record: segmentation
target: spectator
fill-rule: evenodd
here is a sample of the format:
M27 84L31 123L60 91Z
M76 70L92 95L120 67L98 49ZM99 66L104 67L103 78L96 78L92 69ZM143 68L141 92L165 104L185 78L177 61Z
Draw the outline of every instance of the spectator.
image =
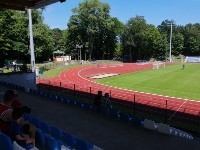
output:
M0 105L0 129L3 133L8 134L9 132L9 127L10 123L12 120L12 111L13 111L11 106L14 96L14 91L12 90L7 90L4 95L4 97L2 103Z
M101 100L102 102L102 106L105 108L107 113L110 113L108 112L112 109L112 105L109 97L109 93L105 93Z
M102 91L98 91L98 95L96 95L94 101L93 105L96 106L98 111L101 111L102 105L101 101L102 95Z
M17 108L13 110L12 114L13 120L10 126L10 136L13 141L15 141L21 146L25 148L27 145L27 148L29 144L29 147L32 142L33 146L35 146L35 137L31 137L31 131L29 132L28 130L28 134L30 133L30 137L29 134L27 137L26 133L23 137L23 129L22 131L23 127L25 130L27 127L26 123L24 124L22 123L24 123L23 119L22 115L23 117L23 110L21 108Z
M14 90L14 98L11 105L13 109L22 107L22 103L18 98L18 94L16 90Z
M32 109L27 106L23 106L22 102L21 102L18 97L18 93L15 89L14 91L14 97L13 101L11 105L13 109L18 108L22 108L24 113L26 113L30 114L31 110Z
M26 146L24 148L27 150L29 150L34 147L32 140L30 137L30 125L27 123L23 125L22 128L22 138L23 136L26 140L27 138L26 142Z

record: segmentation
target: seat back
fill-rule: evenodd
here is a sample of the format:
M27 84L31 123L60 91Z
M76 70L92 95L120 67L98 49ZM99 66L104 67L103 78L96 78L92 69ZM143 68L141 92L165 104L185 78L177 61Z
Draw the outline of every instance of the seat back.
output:
M34 117L32 117L31 122L33 124L38 128L40 128L40 120Z
M27 150L16 143L18 142L16 142L15 140L13 143L13 150Z
M23 116L24 120L27 121L31 122L32 120L32 119L31 115L30 115L26 113L24 113Z
M51 126L51 125L45 122L41 121L40 122L40 129L47 134L50 134Z
M78 138L77 137L76 142L75 149L78 150L92 150L93 146L93 145L82 140Z
M36 136L35 141L36 139L36 145L43 147L45 146L45 133L39 129L37 129L36 132Z
M59 144L56 139L46 134L45 135L45 149L48 150L57 150L61 149L61 148Z
M155 122L151 120L145 119L144 122L144 127L148 129L155 130L157 129L157 126Z
M51 126L51 128L50 135L59 140L61 139L63 132L58 128L54 126Z
M76 141L76 137L71 134L64 132L63 131L62 140L62 141L68 145L73 148L75 145Z
M171 134L172 132L172 130L170 126L166 124L160 123L158 125L157 131L161 133L167 134Z
M13 150L13 144L10 138L11 137L9 137L3 133L1 131L0 134L0 150Z

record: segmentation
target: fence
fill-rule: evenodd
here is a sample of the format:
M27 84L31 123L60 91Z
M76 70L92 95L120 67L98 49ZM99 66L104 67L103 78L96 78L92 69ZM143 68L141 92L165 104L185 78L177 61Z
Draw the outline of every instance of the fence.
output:
M188 109L184 111L177 111L178 109L178 105L176 109L170 104L168 104L168 99L161 99L160 102L159 102L150 96L148 97L144 95L135 93L132 97L128 97L130 98L125 100L124 101L123 96L120 98L116 98L120 96L115 96L113 95L113 91L108 89L104 89L103 93L109 92L110 93L110 97L113 107L121 112L132 115L135 115L142 118L147 118L160 122L166 123L172 126L192 131L198 133L200 133L200 115L199 117L200 112L197 110L192 110L194 109L188 110ZM95 87L82 87L81 85L68 83L68 84L60 82L59 85L54 85L56 84L49 82L45 84L43 83L39 83L37 87L39 91L45 92L47 94L54 95L58 95L66 98L80 101L92 105L93 103L94 98L97 93L98 89Z

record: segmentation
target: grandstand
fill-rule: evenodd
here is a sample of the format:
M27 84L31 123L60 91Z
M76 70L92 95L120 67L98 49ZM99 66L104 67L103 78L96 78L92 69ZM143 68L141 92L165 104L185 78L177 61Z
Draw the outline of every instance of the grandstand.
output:
M140 122L140 119L135 118L133 123L127 123L125 115L121 114L119 115L124 117L118 120L103 115L78 107L75 105L68 104L61 101L55 98L42 97L40 92L32 91L34 95L20 91L19 94L23 99L23 103L27 105L32 107L32 122L36 125L38 124L37 121L44 122L52 126L56 126L58 129L71 134L77 137L104 149L116 149L114 150L123 149L130 150L134 149L138 150L147 149L151 150L158 149L182 149L180 150L192 149L197 150L200 145L196 138L192 140L187 140L187 138L174 136L168 136L147 130L136 124ZM59 137L56 139L45 134L47 141L51 141L52 145L59 142ZM1 91L4 91L8 88L1 86ZM30 117L26 116L25 118L27 119ZM42 135L38 129L38 132ZM49 146L47 149L50 150ZM50 134L53 136L53 133ZM144 141L146 141L144 145ZM83 147L80 148L83 149Z

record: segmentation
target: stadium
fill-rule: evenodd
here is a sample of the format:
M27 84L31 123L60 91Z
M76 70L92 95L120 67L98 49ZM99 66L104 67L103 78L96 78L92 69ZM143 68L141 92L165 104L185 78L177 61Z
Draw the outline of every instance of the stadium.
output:
M126 60L109 60L110 56L113 59L112 50L103 52L102 56L108 60L97 60L91 61L92 53L87 52L88 45L80 45L76 43L76 49L72 51L72 61L71 56L62 57L63 61L58 62L49 60L47 62L44 54L38 57L44 63L35 65L35 60L33 42L31 39L31 28L30 30L30 44L31 66L30 71L25 64L20 63L18 66L15 61L1 69L0 80L0 97L3 101L5 97L4 93L10 89L17 90L22 101L27 106L32 107L32 113L23 113L23 118L34 126L36 130L35 135L35 147L31 149L52 150L65 150L74 149L79 150L124 149L128 150L137 149L147 149L151 150L158 149L179 149L183 150L192 149L196 150L200 145L199 141L200 129L200 96L199 92L200 86L199 76L200 72L200 60L198 56L188 56L183 60L182 56L178 57L178 61L171 58L171 43L169 60L163 56L162 49L157 56L156 51L155 54L147 56L148 52L131 54L134 45L129 46L124 43L124 48L130 51L124 51L124 58L126 55ZM0 2L2 8L18 10L25 10L29 8L37 9L53 3L58 2L58 0L29 1L21 0L17 1ZM4 133L0 131L0 149L11 150L25 150L20 144ZM100 105L95 104L99 92L102 93L100 100ZM109 101L109 108L105 104L104 94L108 96L106 100ZM158 57L160 61L156 61L153 56ZM8 73L4 73L5 70L12 70ZM136 57L143 60L134 60ZM95 55L101 56L97 51ZM142 58L149 57L147 61ZM82 59L84 52L85 60ZM4 122L2 117L0 123ZM57 50L61 54L65 53ZM70 60L63 59L68 57ZM60 0L61 3L66 0ZM45 59L41 59L43 55Z

